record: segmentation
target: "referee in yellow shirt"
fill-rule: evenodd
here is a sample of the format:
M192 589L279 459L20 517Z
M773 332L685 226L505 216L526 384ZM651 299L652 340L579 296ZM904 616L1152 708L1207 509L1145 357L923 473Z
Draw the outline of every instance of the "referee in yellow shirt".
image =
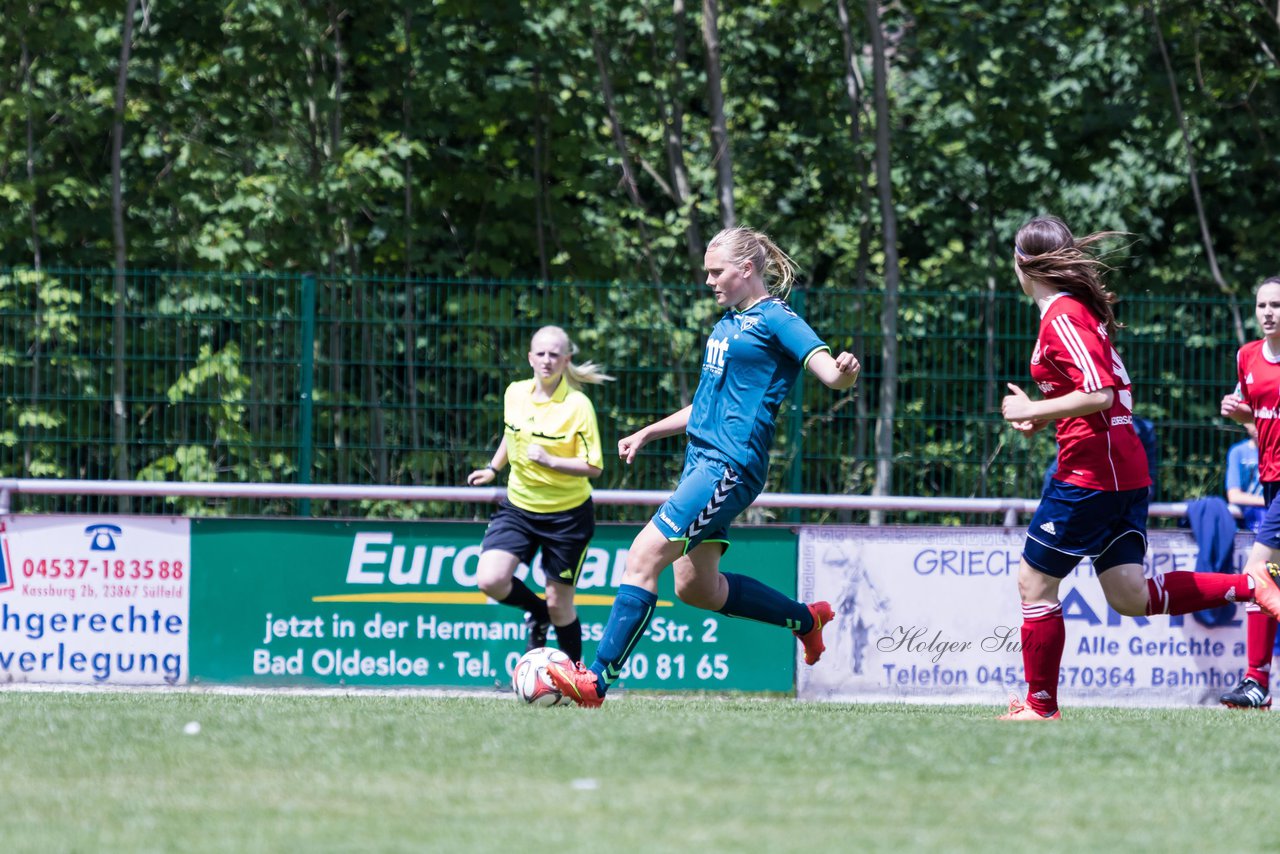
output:
M485 532L478 569L479 588L496 601L526 611L527 649L545 646L549 627L554 624L559 647L575 662L582 659L582 631L574 603L575 588L595 525L590 480L602 474L603 457L596 415L590 400L580 389L584 383L598 384L612 379L591 362L575 366L571 357L578 351L562 328L547 325L534 333L528 357L534 378L510 383L504 397L504 436L489 464L470 473L466 483L475 486L490 484L509 461L511 467L507 496L495 512ZM521 562L528 564L540 547L547 582L545 602L513 573Z

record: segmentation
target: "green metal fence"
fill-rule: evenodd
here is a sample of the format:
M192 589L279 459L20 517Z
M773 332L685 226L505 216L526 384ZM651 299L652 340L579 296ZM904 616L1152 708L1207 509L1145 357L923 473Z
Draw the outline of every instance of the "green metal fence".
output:
M591 389L608 452L620 436L685 404L696 385L705 335L719 312L703 286L400 280L151 271L130 273L118 283L110 271L29 271L0 269L0 476L163 480L459 485L469 470L485 461L501 436L501 399L506 383L529 375L525 355L532 332L548 322L566 327L586 358L602 363L619 381ZM893 495L1036 496L1053 449L1051 436L1021 438L1005 427L997 411L1008 380L1029 388L1027 367L1038 317L1027 299L1011 286L999 292L907 293L899 300L899 384L893 428ZM1155 421L1161 448L1159 501L1221 493L1225 449L1242 435L1217 417L1218 401L1233 385L1235 341L1228 302L1218 298L1180 299L1137 295L1121 302L1119 346L1135 382L1136 412ZM781 416L769 490L856 495L871 491L875 462L875 422L882 365L881 293L825 288L794 293L792 303L836 349L852 349L865 364L857 392L837 395L811 379L802 383ZM462 505L331 505L278 501L109 499L22 497L23 510L484 517L488 507ZM683 442L675 438L650 446L630 468L607 457L599 488L667 489L678 475ZM811 521L835 518L835 513L761 510L754 520ZM641 519L649 508L601 508L601 518ZM894 521L936 519L898 514Z

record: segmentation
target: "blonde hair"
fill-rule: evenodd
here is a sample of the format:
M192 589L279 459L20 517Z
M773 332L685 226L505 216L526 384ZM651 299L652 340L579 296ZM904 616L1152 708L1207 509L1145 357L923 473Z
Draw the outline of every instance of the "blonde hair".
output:
M601 384L607 381L614 381L614 377L605 373L601 367L590 361L575 365L571 358L579 352L578 348L561 327L550 325L538 329L531 338L531 347L532 340L543 334L553 335L559 338L564 348L570 357L565 369L565 378L572 388L579 389L585 384Z
M736 267L740 267L749 260L765 281L767 290L774 296L785 299L789 293L796 279L797 267L794 261L765 234L745 227L735 227L722 230L712 238L707 249L722 247Z

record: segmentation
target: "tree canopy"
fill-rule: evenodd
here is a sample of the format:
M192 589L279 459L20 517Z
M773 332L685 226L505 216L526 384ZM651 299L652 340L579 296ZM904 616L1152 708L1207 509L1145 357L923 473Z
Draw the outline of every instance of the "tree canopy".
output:
M869 95L874 72L867 9L847 9L848 63L837 2L546 2L323 3L268 0L170 4L32 0L11 5L0 26L6 72L0 82L0 190L8 202L0 222L5 264L111 265L111 142L117 81L125 83L120 165L126 256L131 267L580 280L698 280L696 249L724 220L720 165L730 156L735 221L767 230L800 261L809 284L873 285L884 278L883 216L874 204L876 119ZM1133 280L1156 292L1214 292L1206 248L1215 253L1227 289L1247 288L1277 266L1268 200L1276 197L1280 32L1273 8L1241 0L1012 4L977 0L934 0L873 6L883 27L893 188L903 289L978 286L996 269L1006 279L1009 234L1029 214L1056 211L1081 231L1109 228L1133 233ZM722 93L725 140L717 147L711 94ZM717 65L708 63L708 22L715 22Z

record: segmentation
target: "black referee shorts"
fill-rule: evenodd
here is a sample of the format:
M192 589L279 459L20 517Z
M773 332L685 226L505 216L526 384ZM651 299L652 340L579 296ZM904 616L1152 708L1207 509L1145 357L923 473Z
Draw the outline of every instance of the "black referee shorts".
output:
M548 580L570 586L576 585L595 526L592 500L588 498L583 504L569 510L546 513L537 513L521 509L504 500L498 507L487 528L482 543L482 550L496 549L513 554L523 563L529 564L538 550L542 550L542 569Z

